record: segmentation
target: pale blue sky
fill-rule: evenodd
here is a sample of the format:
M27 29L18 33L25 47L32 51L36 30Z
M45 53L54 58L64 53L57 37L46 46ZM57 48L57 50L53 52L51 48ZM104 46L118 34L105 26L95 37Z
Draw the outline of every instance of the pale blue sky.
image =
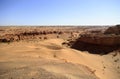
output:
M111 25L120 24L120 0L0 0L0 25Z

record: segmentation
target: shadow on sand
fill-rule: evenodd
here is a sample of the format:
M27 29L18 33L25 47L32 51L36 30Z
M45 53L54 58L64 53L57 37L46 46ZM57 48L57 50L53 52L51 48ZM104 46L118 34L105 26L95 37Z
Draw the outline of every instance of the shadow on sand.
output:
M111 46L99 45L91 44L78 41L74 42L74 44L72 44L71 48L76 49L82 51L88 51L89 53L96 54L104 55L119 49L120 47L120 46L116 45L118 46Z

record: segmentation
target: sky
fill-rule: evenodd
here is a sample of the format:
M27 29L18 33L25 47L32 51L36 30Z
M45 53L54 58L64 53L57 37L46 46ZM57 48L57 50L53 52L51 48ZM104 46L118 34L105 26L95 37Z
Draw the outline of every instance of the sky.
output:
M0 0L0 25L113 25L120 24L120 0Z

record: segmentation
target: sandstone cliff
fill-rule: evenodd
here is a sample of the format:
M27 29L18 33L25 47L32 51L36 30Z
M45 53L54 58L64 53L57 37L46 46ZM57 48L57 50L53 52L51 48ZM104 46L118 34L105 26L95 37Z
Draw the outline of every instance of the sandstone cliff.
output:
M71 43L70 41L69 44L72 48L73 48L84 51L89 51L87 52L93 53L106 54L115 50L118 50L120 47L120 30L119 26L115 26L113 27L109 27L106 31L105 29L104 33L100 32L101 31L93 32L89 31L88 33L88 31L80 35L80 37L75 40L75 41Z

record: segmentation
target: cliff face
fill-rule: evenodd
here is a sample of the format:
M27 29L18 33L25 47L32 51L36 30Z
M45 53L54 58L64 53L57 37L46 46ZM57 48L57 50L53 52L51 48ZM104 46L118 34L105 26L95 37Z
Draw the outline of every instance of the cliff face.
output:
M79 37L81 38L78 38L79 41L92 44L103 45L120 45L120 26L116 25L117 26L110 27L103 33L90 33L92 32L88 33L84 33L84 34Z
M76 49L84 51L88 51L92 53L99 53L106 54L115 50L119 49L120 47L120 27L116 26L112 27L111 27L107 29L104 33L98 32L100 33L96 32L92 33L94 32L87 32L83 34L81 34L79 38L74 41L74 43L72 43L71 47Z
M120 36L118 35L105 35L99 34L101 35L97 34L95 35L89 34L85 34L87 35L81 35L80 38L78 38L79 41L92 44L103 45L120 45Z

